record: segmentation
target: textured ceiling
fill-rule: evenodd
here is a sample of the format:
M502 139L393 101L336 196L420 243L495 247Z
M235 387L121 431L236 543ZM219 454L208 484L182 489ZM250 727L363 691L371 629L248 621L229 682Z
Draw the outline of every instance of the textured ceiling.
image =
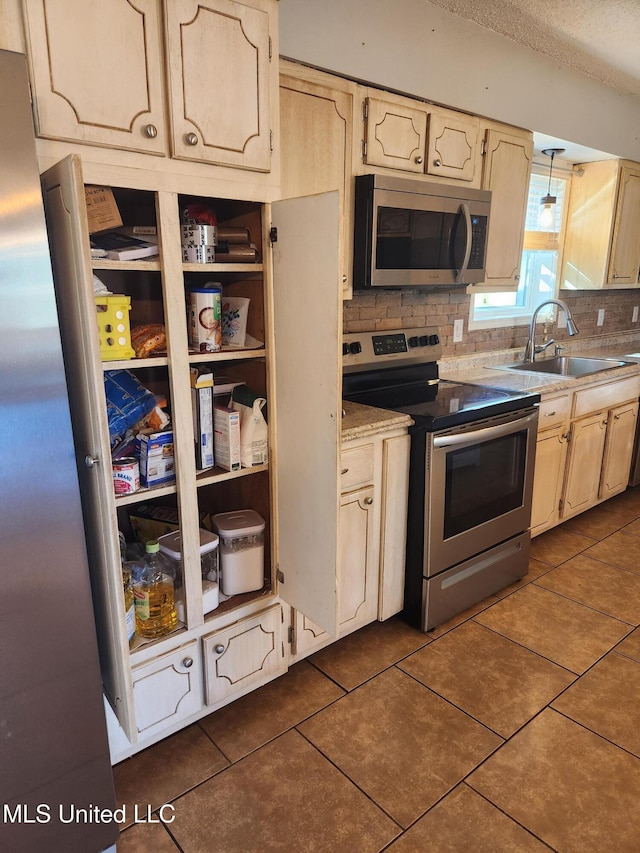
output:
M640 0L531 0L428 0L434 4L546 55L625 93L640 96Z

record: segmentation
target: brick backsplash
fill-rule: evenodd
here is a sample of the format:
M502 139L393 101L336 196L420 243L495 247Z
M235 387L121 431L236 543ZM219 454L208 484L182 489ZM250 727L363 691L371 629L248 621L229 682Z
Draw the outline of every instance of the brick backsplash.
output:
M524 347L528 337L528 325L482 330L468 331L468 322L471 297L457 289L417 292L408 290L356 291L352 299L344 302L343 313L344 332L353 332L399 328L409 329L420 326L438 326L445 357L502 349ZM632 323L633 306L640 305L640 290L618 290L614 291L563 291L559 297L568 304L582 336L589 337L614 333L640 330L640 322ZM463 342L453 344L453 323L460 318L464 321ZM605 310L604 324L601 328L596 325L598 312L601 308ZM567 334L563 329L557 337Z

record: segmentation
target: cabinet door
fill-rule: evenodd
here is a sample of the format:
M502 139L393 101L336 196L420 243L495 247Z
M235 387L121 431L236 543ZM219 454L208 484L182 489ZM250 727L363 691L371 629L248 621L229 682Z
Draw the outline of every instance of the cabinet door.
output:
M133 744L137 738L129 660L129 647L125 628L117 519L115 510L110 456L104 457L102 449L110 447L106 408L104 404L104 376L101 363L91 355L100 351L87 238L84 187L79 158L74 155L51 168L41 177L57 297L64 313L61 323L79 477L85 523L93 535L86 540L94 599L105 605L95 608L96 626L100 649L102 675L105 691L123 729Z
M157 0L105 0L99 3L88 3L84 0L67 0L63 3L48 3L43 0L24 0L27 40L34 91L37 134L42 137L80 142L165 155L167 147L164 111L163 72L161 61L161 33Z
M280 201L272 205L272 223L277 229L277 241L273 245L275 358L277 427L277 553L281 579L278 586L279 596L333 636L337 633L336 573L339 498L338 461L340 442L341 380L339 348L342 310L339 285L339 200L337 191L315 196Z
M218 704L232 695L243 693L269 680L286 669L282 639L282 610L279 604L255 616L239 621L230 627L203 638L206 699L208 705Z
M340 636L348 633L374 620L377 614L378 594L378 569L379 543L375 535L374 488L372 486L342 496L340 512L339 600L339 624Z
M634 285L638 283L640 264L640 172L622 166L621 172L608 276L609 283L617 286Z
M635 436L638 410L638 403L634 402L614 408L610 411L607 418L608 426L599 496L603 500L608 498L625 490L628 484Z
M365 106L366 112L365 132L366 136L365 164L400 169L411 172L424 173L424 161L427 120L427 112L396 103L375 98L367 98Z
M479 118L442 110L433 110L429 116L428 141L426 164L426 174L472 182L476 174L476 162L479 152Z
M193 641L170 653L154 659L148 664L135 668L132 673L137 732L142 737L148 737L200 711L203 701L202 680L202 670L197 641Z
M606 413L600 412L573 422L571 428L566 477L561 514L562 520L571 517L589 508L598 502L598 493L604 448L606 429Z
M531 526L531 535L535 536L556 525L559 519L559 503L561 498L567 451L565 425L541 432L537 439L533 491Z
M482 181L482 188L493 192L488 234L485 281L474 291L491 290L517 291L519 281L533 144L532 139L527 139L499 131L489 130L486 137Z
M378 619L385 620L402 610L404 599L404 584L410 445L410 437L406 434L384 439L382 452L381 537L381 550Z
M351 297L353 214L351 152L353 125L353 95L287 76L280 76L280 114L281 188L283 198L310 195L337 189L340 197L340 235L339 250L342 290L345 298Z
M172 132L172 152L174 157L267 172L271 170L270 81L271 72L270 11L275 7L271 0L255 0L249 5L227 0L172 0L165 3L165 15Z

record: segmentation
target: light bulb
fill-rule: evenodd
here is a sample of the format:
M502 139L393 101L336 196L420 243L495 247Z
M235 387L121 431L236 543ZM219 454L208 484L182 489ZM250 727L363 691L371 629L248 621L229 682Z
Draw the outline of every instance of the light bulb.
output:
M554 225L555 215L555 205L551 203L546 203L541 206L539 217L539 225L543 228L549 228Z

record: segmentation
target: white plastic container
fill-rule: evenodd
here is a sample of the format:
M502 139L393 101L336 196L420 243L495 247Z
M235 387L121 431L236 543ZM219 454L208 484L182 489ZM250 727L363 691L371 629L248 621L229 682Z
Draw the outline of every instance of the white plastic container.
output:
M265 521L256 511L248 509L214 515L212 520L220 538L220 556L221 590L225 597L253 591L260 590L264 584L264 537Z
M200 544L201 572L203 580L217 581L219 562L218 554L219 538L216 534L204 529L200 528ZM180 530L177 530L159 537L160 551L175 563L176 576L182 583L182 546Z

